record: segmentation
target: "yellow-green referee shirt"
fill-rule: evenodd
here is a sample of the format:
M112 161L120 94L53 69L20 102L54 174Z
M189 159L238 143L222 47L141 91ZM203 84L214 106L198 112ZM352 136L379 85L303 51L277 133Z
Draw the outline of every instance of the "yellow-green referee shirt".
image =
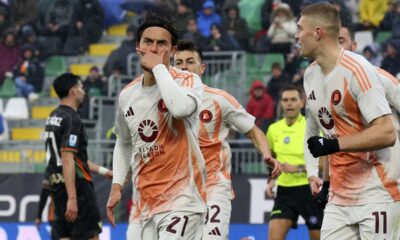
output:
M306 125L306 121L304 116L299 115L298 119L291 126L287 126L285 118L278 121L273 124L271 124L267 132L267 139L272 152L273 151L276 155L276 159L282 163L287 163L292 165L296 165L305 164L304 155L304 140ZM296 186L307 185L308 181L306 171L301 173L283 173L278 177L277 182L278 186L288 187L292 187Z

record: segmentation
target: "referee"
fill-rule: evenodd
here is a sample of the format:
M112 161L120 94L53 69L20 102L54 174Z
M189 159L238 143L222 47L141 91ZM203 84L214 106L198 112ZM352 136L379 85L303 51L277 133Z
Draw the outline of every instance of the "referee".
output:
M280 103L286 117L269 126L267 133L267 139L274 157L282 163L283 173L276 179L268 179L266 193L268 197L275 198L273 210L272 210L269 224L268 239L273 240L284 240L290 228L296 229L299 215L303 217L309 230L310 239L315 240L320 239L320 231L323 213L314 201L311 193L305 169L304 150L304 138L306 126L305 118L300 113L301 109L304 105L302 97L302 92L296 86L287 86L282 90ZM273 190L276 184L278 185L276 196Z

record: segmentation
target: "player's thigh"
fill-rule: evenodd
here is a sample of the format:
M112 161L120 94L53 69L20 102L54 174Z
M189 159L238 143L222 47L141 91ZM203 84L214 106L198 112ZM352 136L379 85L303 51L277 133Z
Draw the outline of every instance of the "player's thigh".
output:
M78 207L78 219L74 222L71 234L75 239L95 239L101 233L102 229L102 223L93 187L93 185L89 183L82 183L77 191Z
M211 199L207 201L207 213L205 217L205 223L203 231L203 240L210 239L208 240L215 239L222 240L229 239L229 228L231 213L231 199Z
M150 240L185 240L187 239L200 240L202 236L202 231L204 222L204 215L199 213L183 212L173 211L169 212L157 214L147 221L142 225L142 230L141 239Z
M55 212L55 218L54 223L52 227L56 236L57 236L61 239L66 238L64 239L68 239L71 237L71 233L73 224L65 219L65 215L68 196L66 192L67 191L59 191L53 192Z
M158 227L159 240L184 240L189 239L198 240L202 239L202 232L203 226L204 214L187 212L172 212L167 215L159 222Z
M314 199L313 199L311 191L309 185L299 188L297 200L296 198L297 205L296 203L296 211L299 212L305 221L309 231L320 230L321 228L322 223L323 219L323 210L319 207Z
M128 224L127 233L127 240L141 240L141 234L142 228L140 223L138 222L133 222Z
M332 204L328 204L325 209L324 214L321 230L321 239L326 240L356 240L360 239L358 225L352 224L349 221L349 212L346 211L346 208L337 206Z
M290 219L286 219L282 218L282 219L275 218L270 220L268 226L268 239L273 240L282 240L286 239L286 236L288 232L293 225L293 221Z
M360 222L360 234L362 239L380 240L387 239L400 239L400 202L395 202L391 203L370 204L363 206L360 210L363 215L364 213L364 218L362 222Z

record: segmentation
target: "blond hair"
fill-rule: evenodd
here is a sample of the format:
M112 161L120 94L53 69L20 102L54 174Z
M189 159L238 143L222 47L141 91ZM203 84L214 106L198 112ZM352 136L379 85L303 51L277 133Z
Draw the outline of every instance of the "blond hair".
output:
M309 18L312 19L312 20L322 24L326 29L328 34L332 37L337 38L339 35L340 30L341 26L341 22L338 10L331 4L329 3L315 3L317 4L312 4L303 9L302 13L301 11L301 16L311 17Z

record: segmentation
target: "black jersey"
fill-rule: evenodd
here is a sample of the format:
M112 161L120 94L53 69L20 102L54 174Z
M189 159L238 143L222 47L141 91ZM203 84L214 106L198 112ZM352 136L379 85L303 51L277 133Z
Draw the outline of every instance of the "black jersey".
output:
M50 182L52 188L59 186L64 186L64 181L62 171L62 166L61 151L70 151L75 153L74 161L77 180L82 179L91 182L91 177L87 161L87 139L82 121L77 113L70 107L63 105L61 105L51 113L46 122L45 132L46 144L46 160L47 160Z

